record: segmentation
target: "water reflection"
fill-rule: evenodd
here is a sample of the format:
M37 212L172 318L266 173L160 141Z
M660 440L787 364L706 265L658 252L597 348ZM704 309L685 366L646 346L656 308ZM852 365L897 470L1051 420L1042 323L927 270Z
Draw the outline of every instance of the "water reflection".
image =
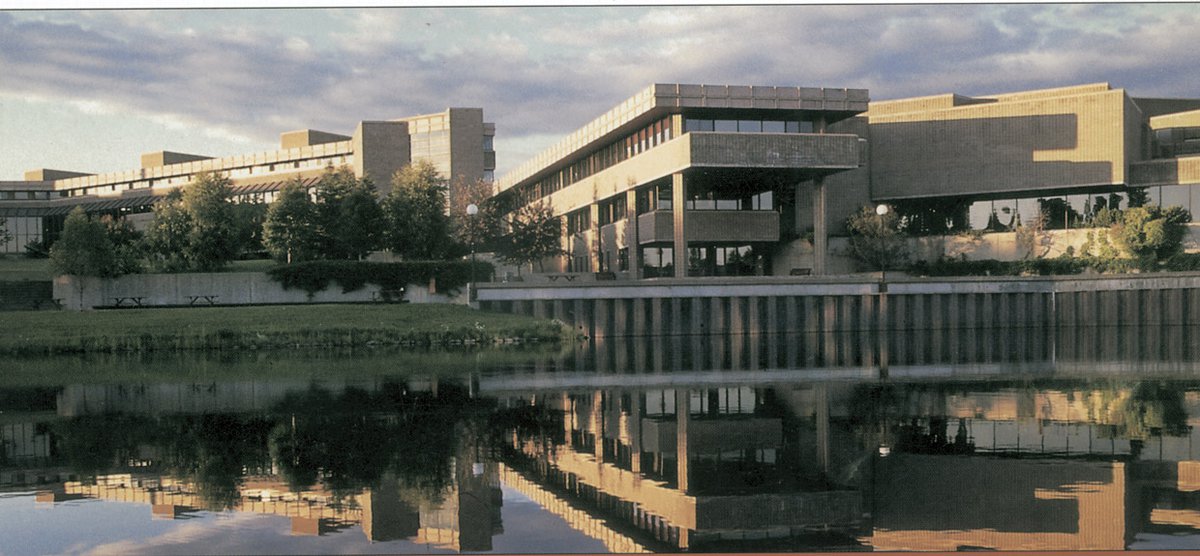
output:
M215 510L287 516L293 535L327 535L359 528L366 542L408 541L455 551L490 551L507 524L502 487L519 493L611 551L950 550L981 548L1020 550L1126 549L1163 535L1184 547L1200 547L1200 443L1194 426L1200 417L1200 373L1190 344L1140 351L1137 361L1074 345L1064 331L1038 341L1019 329L1009 339L987 338L996 345L1026 345L1025 351L933 348L931 342L883 366L878 345L845 347L835 340L832 358L820 350L826 339L746 337L714 347L706 337L660 338L637 343L587 345L562 357L533 354L525 361L468 372L296 380L278 377L199 382L163 380L0 389L1 488L39 491L36 504L91 499L146 505L155 518L186 519Z

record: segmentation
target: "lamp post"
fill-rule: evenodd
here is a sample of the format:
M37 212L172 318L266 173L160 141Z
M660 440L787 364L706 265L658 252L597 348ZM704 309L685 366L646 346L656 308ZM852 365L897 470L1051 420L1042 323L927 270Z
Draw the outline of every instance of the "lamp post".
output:
M476 228L473 221L479 210L476 204L472 203L467 205L466 209L466 213L470 221L470 238L471 260L471 267L470 271L471 277L469 293L468 299L469 303L475 300L476 296L476 257L475 250L476 236Z
M888 343L889 331L887 325L889 319L888 308L888 286L886 282L886 264L881 266L880 282L878 289L879 303L878 312L876 316L879 341L879 369L881 378L886 378L888 374L889 347ZM881 203L877 206L875 211L879 219L879 234L883 234L884 218L889 212L889 206ZM874 500L872 506L872 516L874 520ZM881 447L879 456L886 456L883 452ZM874 475L871 482L874 489ZM874 458L871 463L874 465Z

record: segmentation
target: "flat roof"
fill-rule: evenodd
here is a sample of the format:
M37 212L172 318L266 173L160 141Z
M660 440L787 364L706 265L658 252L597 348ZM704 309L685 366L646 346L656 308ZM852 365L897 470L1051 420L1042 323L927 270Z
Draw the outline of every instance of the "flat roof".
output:
M542 152L518 166L497 180L497 191L504 191L538 175L545 170L558 164L636 120L646 118L648 114L666 114L677 113L686 108L721 108L832 111L857 113L868 110L869 91L865 89L733 85L667 84L659 83L648 86Z

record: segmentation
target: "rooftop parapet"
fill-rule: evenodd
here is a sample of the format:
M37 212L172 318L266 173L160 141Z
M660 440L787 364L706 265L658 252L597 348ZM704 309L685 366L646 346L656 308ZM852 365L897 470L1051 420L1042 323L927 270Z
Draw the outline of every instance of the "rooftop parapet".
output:
M868 110L869 92L865 89L675 84L654 84L644 89L500 178L497 182L499 191L508 189L625 126L646 116L681 112L685 108L800 110L858 113Z
M78 172L42 168L38 169L28 170L24 172L24 180L30 182L51 181L70 178L89 176L94 174Z
M280 138L281 148L286 150L291 148L308 147L321 144L350 140L350 136L343 135L309 129L281 133Z
M154 168L168 165L212 159L212 157L203 155L197 155L168 151L158 151L156 152L146 153L142 154L140 160L142 169Z

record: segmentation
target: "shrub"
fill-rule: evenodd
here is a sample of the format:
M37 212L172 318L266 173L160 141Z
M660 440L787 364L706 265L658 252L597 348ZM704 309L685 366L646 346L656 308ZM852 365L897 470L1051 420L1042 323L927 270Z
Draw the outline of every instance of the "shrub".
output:
M356 291L368 284L378 285L385 290L399 290L410 284L424 284L435 278L438 291L453 292L459 290L470 282L472 276L471 267L475 265L474 277L478 281L488 281L494 271L493 266L488 262L442 261L410 261L390 263L355 261L311 261L271 268L267 273L274 280L282 284L285 289L300 289L310 294L326 289L332 281L338 283L344 292Z

